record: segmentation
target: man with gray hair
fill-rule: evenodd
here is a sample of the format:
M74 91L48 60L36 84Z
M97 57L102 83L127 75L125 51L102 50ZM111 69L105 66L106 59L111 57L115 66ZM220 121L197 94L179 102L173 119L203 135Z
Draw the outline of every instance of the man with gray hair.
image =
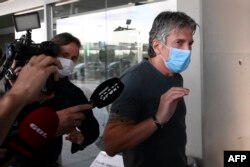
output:
M104 141L104 149L108 155L113 156L118 153L122 152L125 167L183 167L187 166L187 162L185 152L186 142L187 142L185 121L186 109L184 100L184 96L189 95L189 89L183 87L183 77L179 74L189 66L193 40L193 36L195 32L197 24L195 21L183 12L174 12L166 11L159 14L155 19L153 23L152 28L149 34L149 51L148 49L149 58L144 60L137 65L133 67L120 77L125 86L124 90L120 97L114 102L111 108L111 113L103 135Z

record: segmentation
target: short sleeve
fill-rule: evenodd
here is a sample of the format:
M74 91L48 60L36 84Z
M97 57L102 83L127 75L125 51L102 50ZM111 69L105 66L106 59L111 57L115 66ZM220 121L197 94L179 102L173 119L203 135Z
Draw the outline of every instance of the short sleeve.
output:
M121 77L121 81L122 81L124 85L124 89L123 91L117 100L112 104L111 109L111 113L114 113L122 116L132 120L137 121L141 108L141 100L139 92L140 86L137 79L136 78L132 73L127 73L127 74Z

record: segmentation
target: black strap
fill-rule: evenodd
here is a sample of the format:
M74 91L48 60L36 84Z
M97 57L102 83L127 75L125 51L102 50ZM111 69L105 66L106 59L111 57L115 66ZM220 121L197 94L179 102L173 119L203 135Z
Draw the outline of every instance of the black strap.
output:
M163 127L162 123L161 125L160 123L156 118L155 116L152 116L152 118L154 122L158 129L162 129Z

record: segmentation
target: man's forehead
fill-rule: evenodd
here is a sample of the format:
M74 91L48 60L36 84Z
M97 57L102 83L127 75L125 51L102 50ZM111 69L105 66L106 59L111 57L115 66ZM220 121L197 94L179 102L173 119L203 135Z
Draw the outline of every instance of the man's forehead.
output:
M170 42L171 41L180 41L184 42L193 43L193 33L191 28L187 27L182 27L184 28L175 28L170 31L169 32L166 38L166 41Z
M174 27L169 31L168 35L176 35L185 33L189 33L193 34L193 30L189 27L185 26L187 27Z

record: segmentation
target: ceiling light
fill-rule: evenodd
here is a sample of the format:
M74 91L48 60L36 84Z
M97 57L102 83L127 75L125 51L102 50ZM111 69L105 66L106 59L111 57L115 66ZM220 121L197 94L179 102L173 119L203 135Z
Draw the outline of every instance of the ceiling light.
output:
M81 0L65 0L61 2L55 4L55 6L60 6L72 3L80 1Z

